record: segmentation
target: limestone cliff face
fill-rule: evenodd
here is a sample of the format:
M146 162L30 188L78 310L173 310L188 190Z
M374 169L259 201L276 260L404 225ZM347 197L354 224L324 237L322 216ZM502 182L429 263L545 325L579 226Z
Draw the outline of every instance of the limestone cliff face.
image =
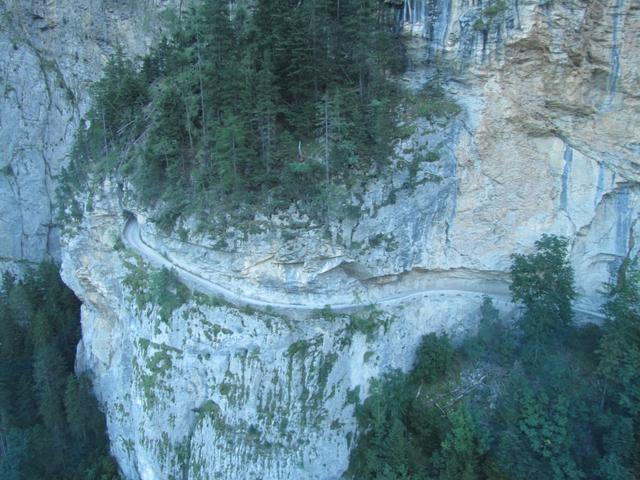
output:
M412 36L412 64L405 80L413 87L438 70L447 78L446 89L464 107L460 116L446 125L415 122L416 134L400 144L393 175L354 192L352 202L361 209L360 219L334 223L329 241L318 227L304 218L265 219L265 233L245 238L241 234L224 249L216 248L217 239L191 237L191 248L146 226L147 240L159 250L172 254L178 263L186 263L248 295L283 296L296 303L312 297L320 304L365 298L374 301L385 291L417 289L446 277L474 283L505 280L511 253L528 249L543 232L570 237L581 305L597 310L601 285L611 278L623 257L637 251L639 203L640 153L637 143L640 113L636 26L640 13L631 2L505 2L474 6L465 1L407 1L402 13L406 32ZM405 166L427 151L436 152L438 161L421 162L413 179ZM413 188L398 188L410 182Z
M529 0L477 4L466 0L413 0L398 12L412 37L412 63L406 82L413 87L438 70L463 111L448 124L417 122L415 134L398 146L398 159L392 176L353 191L353 203L361 207L359 219L333 222L329 235L293 211L281 219L264 219L264 233L233 237L223 249L215 240L188 234L188 241L157 231L127 194L108 182L97 192L78 232L63 241L63 276L83 301L83 331L78 368L92 371L99 398L106 411L113 450L127 479L201 478L338 479L346 467L355 429L352 404L366 395L369 380L392 368L408 368L421 334L439 329L459 334L471 328L483 292L494 295L505 315L514 309L504 299L510 253L528 250L543 232L569 236L582 310L598 310L600 285L611 278L623 257L638 251L640 204L639 91L640 7L632 0L538 2ZM115 248L129 211L137 214L144 241L171 262L242 295L266 302L306 304L364 303L401 295L398 301L384 303L377 312L364 311L355 316L301 315L290 317L238 308L197 295L170 314L147 300L150 265L127 250ZM437 152L438 160L420 162L412 175L406 165L427 150ZM65 78L75 69L72 62L62 70Z
M0 87L2 98L0 105L0 238L0 269L16 270L20 262L38 262L46 258L60 259L59 235L54 212L56 179L70 151L79 121L88 108L90 83L98 79L103 66L118 44L132 56L145 52L154 36L161 32L158 12L179 1L150 0L121 2L107 1L86 2L67 0L2 0L0 4Z
M471 133L469 140L458 144L458 199L455 225L451 232L452 245L465 255L491 262L497 253L494 245L507 251L519 250L545 231L566 235L573 240L572 256L581 295L593 299L600 284L612 274L620 258L637 250L640 159L637 136L640 108L638 93L639 78L637 25L640 13L637 3L621 1L599 2L520 2L512 3L470 42L456 43L455 38L465 39L464 21L451 22L449 39L445 44L447 57L460 59L469 56L475 59L467 79L473 90L479 92L482 103L470 117ZM467 12L459 18L470 19Z
M308 312L291 316L236 307L199 294L167 316L158 305L143 300L152 289L153 267L129 249L115 248L125 217L116 187L107 182L101 194L94 197L92 214L86 216L78 234L66 241L63 253L63 278L81 296L83 338L79 348L78 369L92 372L95 390L106 412L113 451L127 479L293 479L339 479L347 467L349 449L355 438L354 404L366 397L370 380L394 368L407 368L422 334L437 330L460 334L469 328L482 301L481 292L459 292L453 295L427 291L373 310L365 309L353 315L334 315ZM514 308L499 300L496 305L507 314ZM135 279L142 279L143 290L129 287ZM284 299L273 293L269 298L277 302Z

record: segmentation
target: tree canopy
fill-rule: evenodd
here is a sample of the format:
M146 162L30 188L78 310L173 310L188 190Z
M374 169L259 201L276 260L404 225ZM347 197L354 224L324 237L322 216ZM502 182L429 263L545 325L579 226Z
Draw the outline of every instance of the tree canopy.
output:
M72 162L67 172L68 183L79 183L114 171L131 178L142 201L161 208L160 223L169 226L182 214L193 213L207 219L214 207L225 206L228 213L240 219L248 206L269 213L297 201L312 200L334 185L347 186L386 163L398 134L395 115L400 91L392 76L404 68L403 45L393 31L394 11L384 0L257 0L251 14L225 0L207 0L184 15L170 36L155 46L139 65L127 59L118 51L105 70L105 77L96 84L87 124L78 134Z
M100 412L88 378L73 374L76 347L80 336L80 304L71 291L60 280L56 266L46 263L27 273L23 281L18 282L9 274L5 274L0 292L0 409L0 479L49 479L110 480L119 478L115 462L109 455L104 416Z

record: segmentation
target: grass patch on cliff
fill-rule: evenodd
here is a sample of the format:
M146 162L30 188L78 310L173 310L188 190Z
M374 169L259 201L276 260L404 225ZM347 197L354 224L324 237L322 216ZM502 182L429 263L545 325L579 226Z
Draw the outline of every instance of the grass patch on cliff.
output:
M439 121L445 121L457 115L461 112L461 107L436 83L428 83L415 94L409 94L409 98L413 114L418 117L423 117L432 122Z
M140 338L137 343L139 355L134 360L134 370L138 384L142 391L146 408L153 408L159 402L161 392L166 394L172 392L171 384L167 381L174 366L174 359L178 359L182 357L182 351L168 345L156 343L144 338Z
M493 4L486 7L482 10L482 14L490 18L493 18L507 10L507 3L503 0L499 0Z
M124 263L127 270L123 283L129 293L129 297L135 304L139 311L157 308L158 316L161 321L168 324L174 312L191 299L191 291L183 284L179 280L174 272L166 268L158 269L153 268L138 255L133 254Z
M474 31L485 31L489 29L497 17L507 11L508 7L507 3L503 0L499 0L494 3L483 8L480 13L481 16L475 20L472 26Z
M343 348L352 344L354 335L359 334L364 335L367 342L373 342L381 332L386 333L390 325L393 320L393 316L372 305L360 311L350 314L345 317L345 325L339 333L339 345Z

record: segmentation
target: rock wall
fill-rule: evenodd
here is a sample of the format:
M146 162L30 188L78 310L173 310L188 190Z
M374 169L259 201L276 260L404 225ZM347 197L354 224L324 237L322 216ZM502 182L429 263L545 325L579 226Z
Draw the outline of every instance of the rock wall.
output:
M339 479L347 467L349 449L355 438L354 405L366 397L370 380L396 368L406 368L422 335L432 331L446 331L458 337L473 327L483 294L470 292L447 295L427 292L377 310L365 310L353 315L334 315L319 312L293 318L234 306L198 294L167 316L154 302L138 304L150 287L154 268L130 250L114 247L126 216L111 185L107 184L102 194L94 198L94 211L85 217L80 232L65 244L63 259L63 277L82 298L82 335L78 369L92 372L96 391L107 416L112 449L127 479ZM124 287L133 277L144 278L145 293ZM514 310L512 306L498 300L497 305L507 316Z
M638 251L639 179L640 152L635 142L640 108L638 101L638 37L633 32L639 20L637 7L627 2L501 2L477 4L461 1L410 1L398 12L406 33L417 39L410 41L412 61L405 83L416 89L434 74L445 78L446 91L462 106L462 113L450 123L414 121L416 133L398 145L395 165L388 177L355 190L351 201L360 208L360 218L333 223L330 238L317 224L291 211L281 218L264 219L265 233L232 237L228 247L220 247L218 238L191 235L188 248L180 238L157 231L150 222L142 226L149 243L175 260L250 296L287 298L290 302L330 303L369 299L373 301L385 292L428 288L446 277L474 283L501 280L505 291L510 254L530 248L543 232L568 236L580 295L578 305L597 311L602 283L612 279L622 258ZM412 179L406 166L430 151L436 158L420 162ZM150 215L132 206L142 221Z
M486 34L489 46L475 49L475 63L469 83L481 91L483 106L468 145L459 146L459 201L452 241L460 252L486 258L496 255L494 244L507 252L523 249L544 231L567 235L572 241L572 254L579 290L585 302L597 304L597 289L614 275L621 258L637 251L640 157L636 139L640 109L638 90L640 70L636 53L640 45L637 34L640 11L634 2L520 2L509 4L505 12L496 16ZM446 54L460 58L460 44L450 43Z
M0 5L0 89L1 94L0 113L0 269L18 271L22 262L38 262L44 259L60 260L60 245L54 205L56 180L69 154L78 124L89 105L89 85L98 78L105 63L118 44L131 56L144 53L154 37L162 33L163 23L157 14L170 6L184 3L178 0L111 1L105 0L86 2L67 0L1 0Z
M360 218L333 223L328 235L306 218L264 219L265 233L236 237L223 249L216 240L187 235L188 241L156 231L146 219L150 216L108 182L93 198L93 207L76 234L63 241L63 276L83 301L83 331L78 368L92 371L98 397L106 410L112 448L127 479L199 478L334 479L344 471L355 432L352 403L365 397L369 380L392 368L409 368L414 347L423 333L442 329L459 335L473 327L482 292L504 293L510 253L529 250L543 232L569 236L582 309L599 309L598 288L613 277L623 256L638 252L640 203L638 129L638 97L640 9L636 0L475 2L467 0L407 1L401 12L414 54L406 83L415 87L435 72L446 79L446 90L461 104L462 112L448 124L416 122L416 133L399 147L394 175L353 192L361 207ZM272 301L326 303L370 300L400 292L423 292L374 314L291 318L229 306L197 296L168 316L158 306L140 304L125 280L135 273L144 280L153 269L117 243L125 220L124 208L138 215L146 242L175 262L246 295ZM22 159L7 173L6 203L25 204L12 182ZM413 177L405 166L427 151L437 152L437 160L419 162ZM47 127L52 132L72 117L70 113ZM28 109L14 107L17 126ZM34 154L32 172L47 164ZM77 67L61 68L64 80ZM19 242L11 241L11 254L17 256ZM514 308L505 303L499 306L507 316ZM436 293L437 286L459 292ZM33 125L49 125L42 116Z

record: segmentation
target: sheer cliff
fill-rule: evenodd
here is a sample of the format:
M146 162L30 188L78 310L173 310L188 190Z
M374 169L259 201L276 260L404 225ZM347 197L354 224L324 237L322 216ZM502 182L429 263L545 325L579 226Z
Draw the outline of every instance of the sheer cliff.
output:
M159 13L176 2L164 1L123 2L23 1L4 0L0 4L0 41L3 53L0 57L0 83L4 97L0 109L0 149L0 263L3 269L17 271L22 262L38 262L44 259L60 259L59 231L54 206L57 179L71 149L77 128L89 105L89 86L98 78L107 59L119 47L133 55L145 53L152 39L161 34L163 22L159 18Z
M127 479L179 478L341 478L355 436L354 404L366 396L370 380L393 368L408 369L421 334L442 330L461 335L472 329L483 294L492 295L505 315L516 308L507 301L509 255L528 250L543 232L568 236L579 295L576 306L583 319L598 319L602 283L612 279L623 258L638 251L640 207L639 87L640 7L633 0L476 2L464 0L393 1L411 56L404 83L417 92L426 80L438 75L446 91L460 105L460 113L446 121L419 120L413 134L397 147L396 167L388 177L358 186L352 197L360 215L322 227L292 209L284 216L262 219L262 233L234 234L225 246L185 221L182 232L166 233L151 222L154 213L136 204L128 183L108 180L84 198L87 207L81 225L62 239L63 277L84 303L78 369L91 371L97 396L107 415L112 449ZM3 258L36 260L46 253L56 256L51 200L54 179L71 144L75 128L88 106L87 88L118 38L129 52L145 51L157 4L140 4L130 7L103 2L103 10L73 8L65 2L34 3L32 11L4 1L3 55L3 169L0 173ZM420 151L436 151L437 159L413 162ZM173 267L178 281L158 268ZM345 306L330 311L324 305Z

